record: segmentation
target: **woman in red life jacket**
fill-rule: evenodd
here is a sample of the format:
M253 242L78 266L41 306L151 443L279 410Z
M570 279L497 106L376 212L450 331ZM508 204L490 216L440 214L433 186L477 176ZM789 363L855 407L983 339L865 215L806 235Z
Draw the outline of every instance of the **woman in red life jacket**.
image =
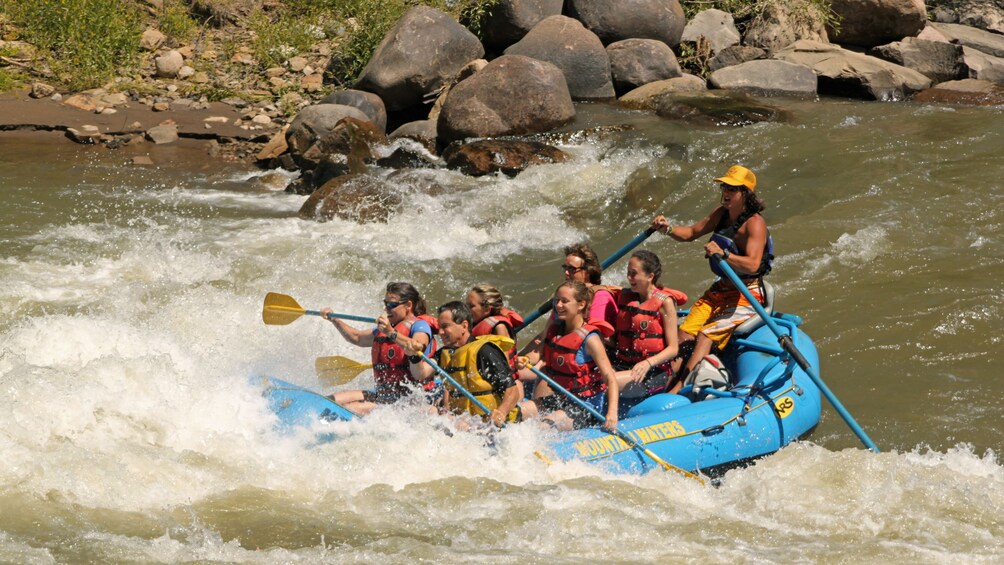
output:
M678 352L677 318L676 307L688 299L683 292L657 286L662 272L661 262L656 254L647 250L638 250L632 254L628 262L627 272L628 288L620 289L617 293L618 313L613 340L613 364L617 372L617 378L623 399L636 399L633 404L650 395L665 390L673 375L670 361L676 357Z
M412 392L409 384L415 383L410 370L410 365L423 362L414 352L420 350L431 356L435 351L433 336L437 331L437 320L426 314L426 303L414 286L405 282L394 282L387 285L383 302L385 311L377 320L377 327L371 330L356 329L340 319L334 318L330 319L344 339L360 347L370 347L376 387L370 390L349 390L337 392L329 396L338 404L359 415L367 414L379 404L389 404ZM325 316L331 309L325 308L320 311Z
M514 341L514 345L507 353L510 365L515 371L517 352L517 338L514 328L523 323L523 318L517 313L505 307L501 292L495 286L485 283L481 283L474 286L466 295L465 302L472 314L473 324L471 335L476 338L485 335L497 335L509 338ZM516 376L518 390L522 399L524 393L523 384Z
M606 413L605 428L613 429L617 426L619 389L613 368L608 359L601 337L605 324L595 325L585 319L589 310L591 292L581 281L567 281L556 289L554 304L557 320L548 326L542 345L530 352L525 362L520 361L520 367L538 365L561 386L602 413ZM561 430L567 430L585 427L594 423L591 415L563 394L556 393L541 379L534 392L534 399L520 404L523 420L543 414L543 421Z

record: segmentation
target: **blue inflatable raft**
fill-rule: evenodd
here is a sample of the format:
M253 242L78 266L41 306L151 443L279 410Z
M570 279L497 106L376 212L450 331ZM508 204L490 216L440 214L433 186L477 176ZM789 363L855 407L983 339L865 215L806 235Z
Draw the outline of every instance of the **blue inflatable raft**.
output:
M811 432L820 420L821 394L814 382L778 345L778 339L762 321L756 320L751 329L734 337L721 359L734 376L733 385L724 391L707 390L699 396L706 399L693 401L689 395L657 394L634 406L620 421L620 428L636 442L670 464L688 471L715 474L774 452ZM621 439L598 428L588 428L557 435L548 455L561 460L579 459L602 465L619 472L643 473L659 466L651 458ZM284 426L304 426L318 419L347 420L353 417L351 413L324 396L281 380L269 377L263 379L265 398ZM784 330L811 366L818 368L818 357L814 344L798 327L801 321L797 316L773 313L771 319Z

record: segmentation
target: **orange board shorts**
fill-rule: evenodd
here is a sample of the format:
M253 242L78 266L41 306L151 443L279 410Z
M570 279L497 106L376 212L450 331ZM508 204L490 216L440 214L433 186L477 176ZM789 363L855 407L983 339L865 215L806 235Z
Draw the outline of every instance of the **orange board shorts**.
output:
M680 330L696 337L700 332L712 340L720 350L726 346L735 328L757 313L742 293L735 289L730 281L719 280L714 283L695 303L680 326ZM763 297L759 279L748 282L748 289L755 298L762 303Z

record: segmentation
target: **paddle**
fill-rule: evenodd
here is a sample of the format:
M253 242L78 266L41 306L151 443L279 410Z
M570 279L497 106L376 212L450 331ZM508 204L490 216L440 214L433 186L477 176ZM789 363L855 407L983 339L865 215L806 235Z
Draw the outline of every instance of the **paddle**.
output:
M777 337L781 348L788 353L795 362L802 368L865 446L874 452L881 452L877 447L821 379L817 371L808 362L796 347L793 342L790 335L784 333L771 318L727 262L723 260L722 254L714 254L713 259L721 270L744 296L764 322Z
M349 358L340 356L332 356L328 357L320 357L315 360L315 371L320 380L327 386L339 386L352 380L363 371L372 368L372 364L359 362Z
M644 241L656 231L656 228L648 228L600 263L602 271L606 269ZM514 329L514 333L517 333L528 326L537 319L551 310L552 306L551 299L540 305L537 309L524 319L523 323Z
M262 316L265 324L272 325L288 325L303 315L323 316L319 310L305 310L291 296L270 292L265 297ZM362 322L376 323L375 318L347 314L327 313L326 318L336 318Z
M666 471L671 471L698 481L703 485L704 481L701 477L669 463L660 458L650 450L637 442L621 429L617 428L611 432L633 448L641 451ZM544 373L529 365L532 372L549 384L553 390L562 394L579 406L584 409L599 422L605 422L606 418L599 413L594 407L577 397L557 383Z

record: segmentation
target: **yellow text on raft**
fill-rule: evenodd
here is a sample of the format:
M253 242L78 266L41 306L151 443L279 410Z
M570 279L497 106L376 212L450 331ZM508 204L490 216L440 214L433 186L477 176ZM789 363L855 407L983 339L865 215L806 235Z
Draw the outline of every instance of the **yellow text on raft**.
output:
M600 437L588 439L577 442L573 445L582 457L599 457L613 454L631 448L628 444L618 437L613 435L608 435ZM626 433L639 443L644 444L685 435L686 431L678 421L674 420L669 422L663 422L629 431Z

